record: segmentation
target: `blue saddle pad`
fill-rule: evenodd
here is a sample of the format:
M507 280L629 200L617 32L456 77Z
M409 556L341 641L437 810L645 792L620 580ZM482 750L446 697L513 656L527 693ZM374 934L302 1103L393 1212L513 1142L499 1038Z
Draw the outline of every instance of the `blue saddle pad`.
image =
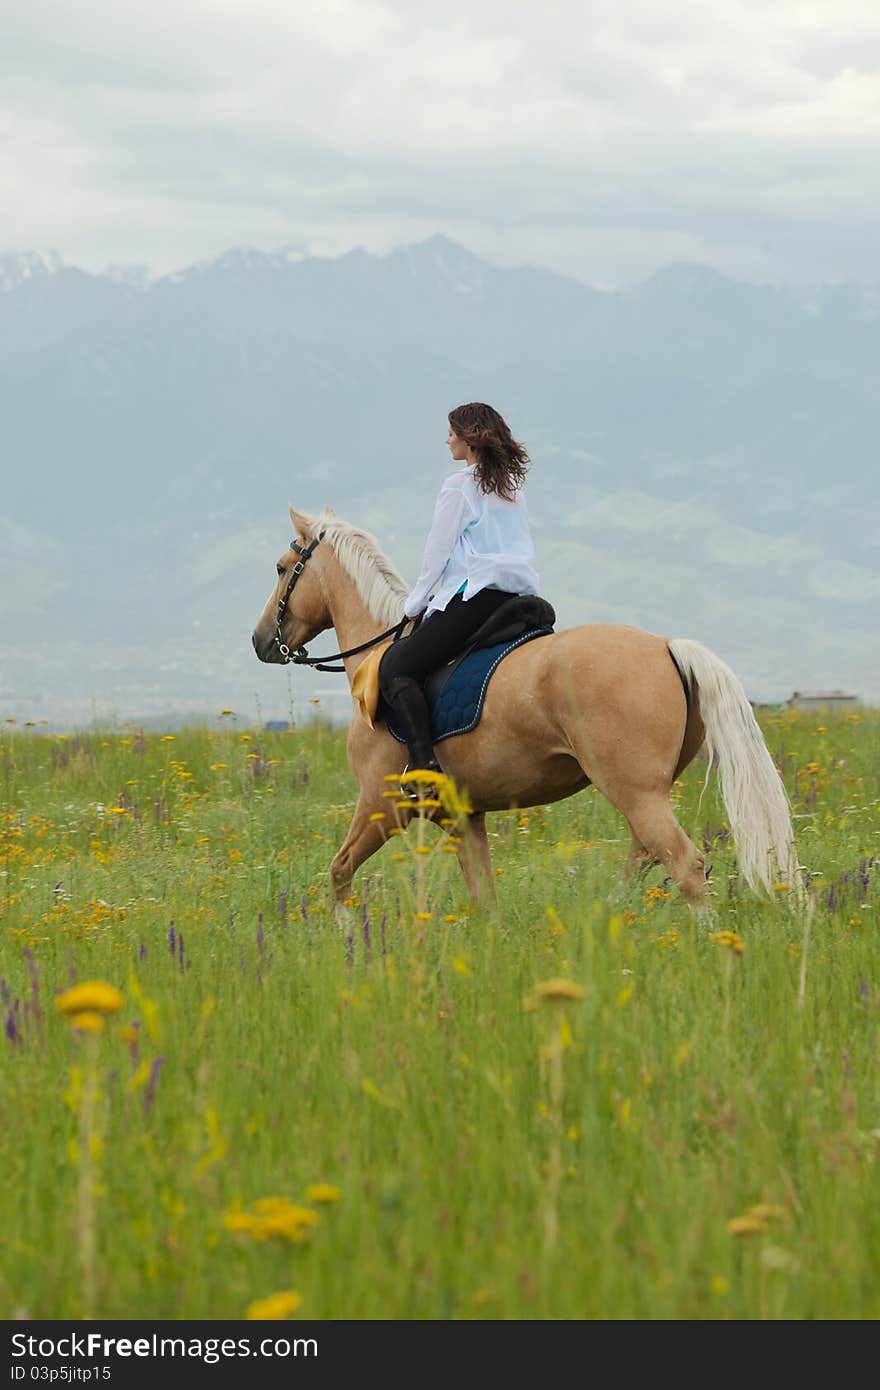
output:
M514 640L472 651L463 658L443 685L437 698L431 705L432 735L435 744L449 737L470 732L479 722L489 679L503 658L511 651L536 637L552 633L552 628L543 627L527 631ZM387 727L396 740L402 743L406 742L386 708ZM431 677L428 684L428 693L430 698Z

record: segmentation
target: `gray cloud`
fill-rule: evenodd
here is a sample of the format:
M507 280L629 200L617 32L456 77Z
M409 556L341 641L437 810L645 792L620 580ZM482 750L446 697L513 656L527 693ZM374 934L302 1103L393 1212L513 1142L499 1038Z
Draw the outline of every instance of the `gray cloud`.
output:
M842 0L832 13L814 0L779 0L771 9L753 0L619 0L486 3L473 13L466 0L448 0L443 10L419 0L332 0L303 8L278 0L154 0L149 8L105 0L14 0L5 7L0 73L0 203L3 249L53 245L69 258L98 269L109 260L146 262L163 271L244 242L271 248L291 241L330 255L360 244L376 252L440 229L500 263L538 262L595 283L619 285L674 259L696 259L750 279L874 279L880 202L876 173L880 126L880 18L870 0Z

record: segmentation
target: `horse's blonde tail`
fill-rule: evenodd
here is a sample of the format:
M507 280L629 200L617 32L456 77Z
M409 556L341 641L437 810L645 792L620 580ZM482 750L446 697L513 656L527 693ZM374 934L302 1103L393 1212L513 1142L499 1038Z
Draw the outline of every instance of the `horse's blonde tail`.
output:
M719 773L723 798L742 874L751 889L772 891L774 881L783 880L800 895L801 887L788 796L778 770L774 764L741 682L723 661L700 643L687 639L673 639L667 644L690 690L697 697L709 754L709 770L715 764Z

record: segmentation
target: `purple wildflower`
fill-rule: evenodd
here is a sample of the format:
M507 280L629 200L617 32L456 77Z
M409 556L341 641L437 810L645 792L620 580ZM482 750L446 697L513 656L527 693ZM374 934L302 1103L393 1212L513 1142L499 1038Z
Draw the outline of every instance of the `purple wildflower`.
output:
M160 1071L166 1059L162 1056L158 1056L152 1060L149 1076L145 1087L143 1099L143 1112L146 1117L149 1113L154 1100L155 1093Z
M43 1016L40 1003L39 974L35 954L26 947L23 952L26 960L31 982L31 995L30 1008L36 1021L40 1021Z

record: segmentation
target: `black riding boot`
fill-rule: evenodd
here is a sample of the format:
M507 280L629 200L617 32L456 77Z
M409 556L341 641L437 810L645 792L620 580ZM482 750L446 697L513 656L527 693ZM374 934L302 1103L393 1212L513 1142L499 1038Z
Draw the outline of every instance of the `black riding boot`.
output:
M406 740L408 752L408 762L405 771L420 769L435 771L441 770L433 750L430 713L422 688L410 677L398 676L392 678L383 694L386 702L390 707L395 723ZM419 795L418 789L411 786L402 789L405 794L417 799Z

